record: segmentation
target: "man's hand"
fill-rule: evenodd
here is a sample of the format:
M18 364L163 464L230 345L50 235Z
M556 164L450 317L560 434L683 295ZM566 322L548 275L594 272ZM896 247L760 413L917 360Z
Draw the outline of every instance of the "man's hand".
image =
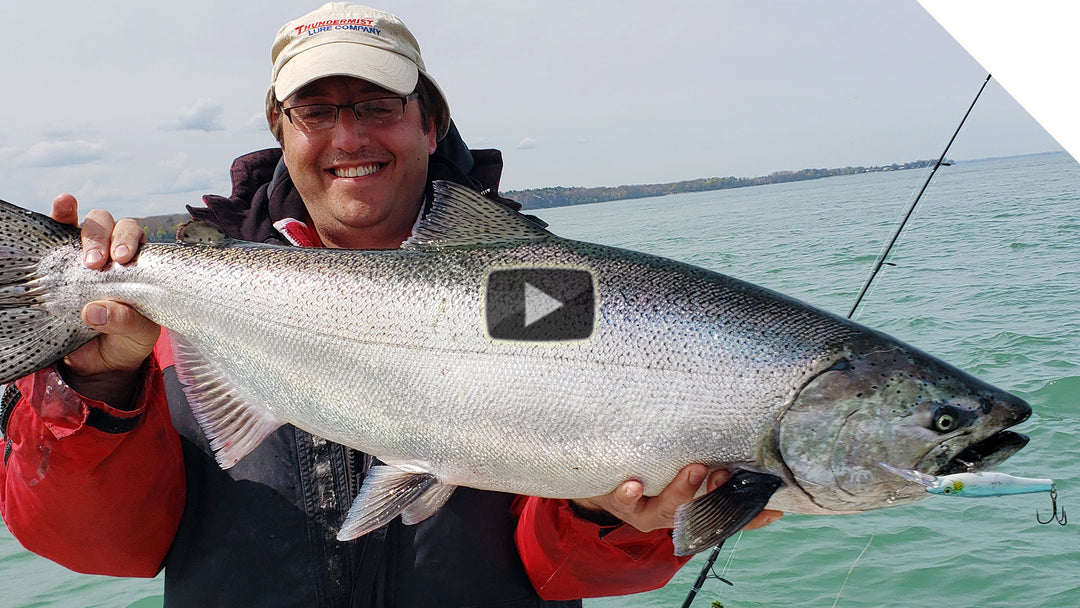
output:
M136 389L140 369L152 350L160 332L160 327L128 306L113 301L97 301L86 304L82 311L83 322L103 334L64 357L65 377L73 389L88 397L101 400L119 409L128 407ZM145 237L140 225L128 218L116 222L106 210L93 210L88 213L82 228L83 263L88 268L97 270L106 268L113 262L123 264L132 261ZM56 221L74 225L78 223L77 201L71 194L61 194L54 199L50 216Z
M706 466L699 464L692 464L683 468L671 483L656 496L644 497L641 483L633 480L625 482L613 492L603 496L572 501L579 510L608 513L644 532L673 527L675 511L682 505L692 500L703 482L707 482L706 489L712 491L727 481L731 474L722 470L715 471L709 476ZM784 514L780 511L764 510L753 519L744 529L760 528L779 519Z

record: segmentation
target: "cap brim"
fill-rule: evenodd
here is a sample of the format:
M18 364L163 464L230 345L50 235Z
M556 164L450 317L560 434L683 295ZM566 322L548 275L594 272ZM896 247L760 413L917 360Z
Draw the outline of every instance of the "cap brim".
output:
M331 76L349 76L369 81L396 94L407 95L415 89L418 77L418 70L415 63L396 53L357 43L338 41L307 49L284 64L278 73L274 83L275 95L278 101L283 101L302 87L318 79Z

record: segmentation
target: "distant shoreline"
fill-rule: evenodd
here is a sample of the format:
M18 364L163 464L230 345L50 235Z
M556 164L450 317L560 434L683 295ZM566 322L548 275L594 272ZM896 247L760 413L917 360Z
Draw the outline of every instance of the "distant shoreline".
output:
M804 169L797 171L778 171L765 176L753 177L720 177L704 178L659 184L625 185L613 187L553 187L508 191L500 194L522 204L523 210L534 210L547 208L661 196L678 193L711 191L771 184L811 180L837 176L924 168L933 166L937 160L919 160L903 163L868 167L860 166L829 169Z
M613 187L553 187L507 191L499 194L522 204L523 210L533 210L573 205L662 196L677 193L710 191L761 185L811 180L844 175L924 168L932 166L936 160L919 160L902 163L866 167L860 166L831 169L805 169L798 171L778 171L765 176L746 178L727 177L719 178L704 178L659 184L624 185ZM186 213L137 218L149 240L156 242L173 242L177 227L190 219ZM1049 151L1018 156L1064 153L1062 151ZM995 158L965 160L964 163L997 159Z
M903 163L866 167L861 166L830 169L805 169L798 171L779 171L761 177L716 177L657 184L625 185L614 187L553 187L502 192L502 196L520 202L524 211L574 205L662 196L670 194L719 190L770 184L810 180L845 175L924 168L934 165L935 160L919 160ZM178 227L191 218L185 213L153 216L136 219L143 228L148 240L154 242L173 242Z
M860 166L831 169L805 169L798 171L778 171L765 176L746 178L727 177L721 178L706 178L658 184L626 185L611 187L551 187L505 191L501 193L505 197L520 202L524 210L532 210L563 206L662 196L687 192L698 192L809 180L845 175L924 168L933 166L937 160L919 160L905 163L866 167ZM1002 159L1055 154L1065 154L1064 149L1024 154L961 160L945 159L948 164L977 162Z

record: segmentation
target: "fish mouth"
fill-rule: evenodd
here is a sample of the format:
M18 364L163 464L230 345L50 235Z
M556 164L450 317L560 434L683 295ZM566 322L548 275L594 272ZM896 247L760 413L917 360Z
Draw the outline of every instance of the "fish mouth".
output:
M1004 430L966 447L943 465L936 475L943 475L989 469L1001 463L1022 449L1029 441L1029 437L1025 435L1011 431Z

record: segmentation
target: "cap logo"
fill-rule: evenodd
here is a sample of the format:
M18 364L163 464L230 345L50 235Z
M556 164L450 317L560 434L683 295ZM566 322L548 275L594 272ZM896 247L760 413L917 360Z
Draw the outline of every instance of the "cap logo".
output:
M377 35L381 35L381 30L374 27L375 19L343 19L319 21L314 23L301 25L295 28L297 37L304 34L313 35L323 32L334 30L347 30L360 31L371 34Z

